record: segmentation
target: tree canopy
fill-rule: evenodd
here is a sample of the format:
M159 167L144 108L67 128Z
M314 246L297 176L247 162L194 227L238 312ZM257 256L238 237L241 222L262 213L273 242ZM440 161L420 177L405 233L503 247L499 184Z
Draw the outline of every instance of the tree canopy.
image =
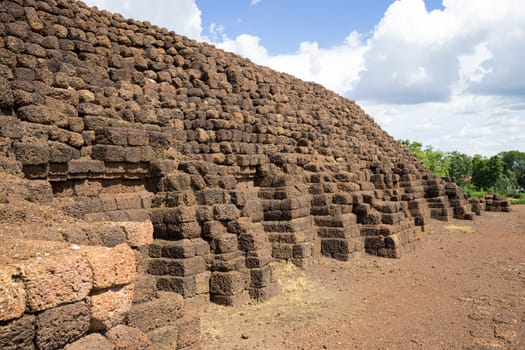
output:
M424 147L421 142L406 140L400 140L400 143L413 152L422 162L425 167L435 174L442 177L447 176L460 186L479 191L490 191L499 193L505 195L519 195L519 193L525 191L525 152L514 150L501 152L491 157L486 157L479 155L470 156L466 154L456 151L450 152L444 152L440 150L436 150L431 146Z

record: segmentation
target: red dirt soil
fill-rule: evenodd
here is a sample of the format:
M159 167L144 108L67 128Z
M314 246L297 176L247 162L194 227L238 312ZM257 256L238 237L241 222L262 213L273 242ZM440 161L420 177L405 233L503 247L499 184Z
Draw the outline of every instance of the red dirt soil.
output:
M433 222L427 229L420 244L414 252L405 253L399 261L363 255L345 263L322 257L303 270L287 264L276 264L275 269L282 293L267 302L233 308L211 305L202 317L203 349L467 349L471 350L514 349L525 349L525 206L513 206L511 213L486 212L474 221Z

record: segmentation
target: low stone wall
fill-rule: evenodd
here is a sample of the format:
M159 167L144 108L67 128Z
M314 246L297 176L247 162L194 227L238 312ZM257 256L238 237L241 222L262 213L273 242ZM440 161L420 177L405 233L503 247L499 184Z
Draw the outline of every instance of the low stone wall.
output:
M504 212L509 212L511 211L510 202L506 199L499 195L495 194L487 194L485 198L485 210L487 211Z
M110 248L105 247L83 246L62 242L26 240L11 240L1 242L0 251L0 345L1 349L12 349L29 348L33 345L40 349L58 349L83 337L92 332L106 333L115 327L124 324L126 316L131 309L133 297L136 270L134 253L128 245L123 244Z

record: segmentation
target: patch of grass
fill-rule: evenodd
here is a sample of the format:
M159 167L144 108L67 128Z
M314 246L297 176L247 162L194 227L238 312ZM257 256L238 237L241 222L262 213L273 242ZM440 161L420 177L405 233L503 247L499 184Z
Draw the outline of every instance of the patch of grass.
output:
M510 204L513 205L525 205L525 198L520 198L522 199L514 199L510 201Z

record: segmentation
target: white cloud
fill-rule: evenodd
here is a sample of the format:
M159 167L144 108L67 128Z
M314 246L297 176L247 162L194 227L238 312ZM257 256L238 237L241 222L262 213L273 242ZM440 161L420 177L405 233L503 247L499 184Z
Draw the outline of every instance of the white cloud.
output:
M260 45L260 39L256 36L251 35L247 34L241 34L234 40L231 39L224 35L221 42L216 44L217 47L227 51L233 52L245 57L249 58L256 63L261 64L265 64L269 57L267 49L264 46Z
M201 21L201 13L194 0L151 0L147 1L137 0L118 1L104 0L84 0L90 6L96 6L112 12L117 12L126 17L149 21L153 24L173 30L178 34L184 35L194 39L201 39L202 28Z
M358 32L351 32L340 45L326 49L320 48L317 42L302 42L296 52L292 54L271 56L265 47L261 45L260 38L252 35L244 34L240 35L233 40L224 35L221 42L215 43L217 47L249 58L257 64L268 66L276 70L288 73L307 81L315 81L341 94L351 90L359 77L359 73L365 69L363 58L367 47L363 45Z
M250 4L251 2L251 6L252 5L254 6L261 2L263 0L251 0Z
M430 102L415 104L401 104L375 103L365 102L360 105L396 139L407 139L419 141L445 151L457 150L469 154L475 154L492 155L501 151L514 149L525 150L525 122L523 101L512 97L458 95L445 102Z

